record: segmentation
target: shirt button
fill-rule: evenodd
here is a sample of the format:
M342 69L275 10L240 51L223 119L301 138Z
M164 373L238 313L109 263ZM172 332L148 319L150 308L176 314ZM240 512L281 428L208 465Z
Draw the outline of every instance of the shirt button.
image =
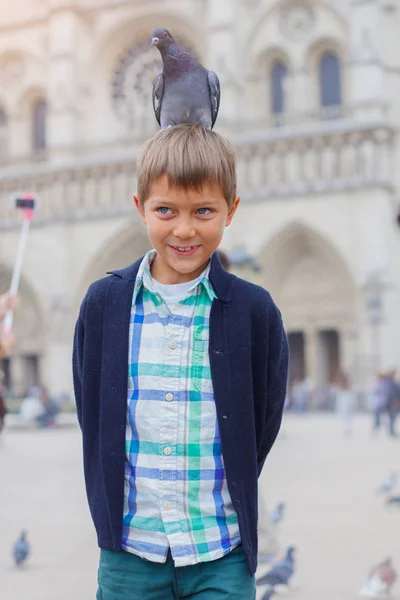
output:
M169 402L170 402L174 399L174 395L171 393L167 393L165 396L165 400Z
M171 455L172 451L171 447L165 447L164 450L164 455L168 455L167 456Z
M172 504L169 502L165 502L164 505L164 509L166 510L170 510L172 508Z
M169 344L169 348L172 349L176 349L177 345L176 341L171 341Z

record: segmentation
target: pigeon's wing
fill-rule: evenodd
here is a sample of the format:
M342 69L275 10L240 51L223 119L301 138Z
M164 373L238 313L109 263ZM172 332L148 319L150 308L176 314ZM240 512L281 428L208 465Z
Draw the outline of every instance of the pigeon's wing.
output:
M287 584L289 580L293 574L293 569L288 565L281 563L276 564L271 570L258 580L257 579L257 584L262 585L267 584L274 585L283 584Z
M221 96L220 88L220 84L219 79L216 73L212 71L208 71L208 82L210 95L212 116L212 128L216 121L218 114L220 103L220 94Z
M14 559L15 559L17 563L24 561L27 557L29 553L29 547L26 542L20 540L14 545L13 552Z
M152 96L154 112L157 120L161 127L160 114L161 116L161 106L164 89L164 76L161 72L154 81L153 86L153 91Z

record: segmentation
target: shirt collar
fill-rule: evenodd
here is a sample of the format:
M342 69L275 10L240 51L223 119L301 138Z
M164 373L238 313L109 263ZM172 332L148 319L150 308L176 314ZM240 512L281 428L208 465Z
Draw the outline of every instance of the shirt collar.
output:
M133 303L135 303L139 292L142 286L142 285L152 293L157 293L154 289L152 276L150 271L151 265L156 255L156 251L153 249L146 253L139 267L135 283L133 295ZM203 285L207 292L211 301L212 301L217 297L209 277L211 265L211 261L210 261L203 273L200 281L188 290L188 294L199 285Z

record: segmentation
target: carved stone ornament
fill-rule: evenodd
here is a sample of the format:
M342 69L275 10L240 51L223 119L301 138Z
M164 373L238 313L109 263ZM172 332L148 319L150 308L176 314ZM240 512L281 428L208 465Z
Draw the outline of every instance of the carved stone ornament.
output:
M0 62L0 80L3 85L13 83L22 77L24 73L25 69L24 61L22 57L17 55L13 55L7 56Z
M294 1L286 3L282 8L280 15L280 29L284 36L295 41L301 41L307 38L311 33L315 23L315 14L313 8L307 3Z

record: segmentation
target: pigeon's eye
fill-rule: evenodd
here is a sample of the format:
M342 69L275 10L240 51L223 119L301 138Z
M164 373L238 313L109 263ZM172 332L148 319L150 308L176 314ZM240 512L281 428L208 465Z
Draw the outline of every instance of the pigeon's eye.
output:
M164 38L167 38L168 37L168 33L166 31L164 34Z

